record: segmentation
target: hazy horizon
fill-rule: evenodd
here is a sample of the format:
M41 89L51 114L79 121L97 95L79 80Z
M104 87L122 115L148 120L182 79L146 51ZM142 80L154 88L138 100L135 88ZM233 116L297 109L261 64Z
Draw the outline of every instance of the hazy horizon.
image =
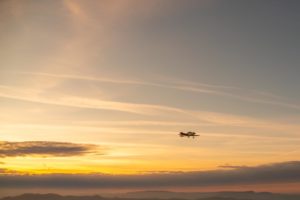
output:
M299 192L300 184L300 79L300 22L300 0L230 0L226 1L218 0L119 0L1 0L0 8L0 192L9 193L74 190L78 193L101 191L167 190L176 191L255 191L293 193ZM199 137L181 137L177 134L181 132L194 131Z

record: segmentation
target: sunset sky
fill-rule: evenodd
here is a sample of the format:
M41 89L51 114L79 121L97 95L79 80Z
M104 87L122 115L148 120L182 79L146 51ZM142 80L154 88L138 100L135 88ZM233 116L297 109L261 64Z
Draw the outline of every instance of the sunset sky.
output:
M218 0L181 1L173 0L101 0L1 0L0 5L0 191L38 187L45 189L58 182L61 188L80 188L111 189L115 188L144 189L170 189L178 187L184 190L200 191L246 189L269 191L297 192L300 184L300 59L300 2L295 0L230 0L226 1ZM196 138L182 138L177 135L181 131L194 131L201 135ZM82 184L72 184L72 179L84 181ZM166 185L166 180L172 182L171 186Z

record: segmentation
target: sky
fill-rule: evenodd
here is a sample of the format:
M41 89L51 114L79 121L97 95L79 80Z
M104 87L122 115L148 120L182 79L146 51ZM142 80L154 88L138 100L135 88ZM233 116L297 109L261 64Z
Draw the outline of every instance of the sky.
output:
M123 189L131 190L142 189L180 189L186 191L239 190L249 189L259 191L296 192L300 182L300 110L299 75L300 21L299 0L255 0L247 1L231 0L227 1L215 0L184 1L174 0L154 1L138 0L111 1L81 0L2 0L0 4L0 148L0 191L35 191L31 188L50 189L59 184L60 189L68 188L104 190ZM182 138L177 135L181 131L195 131L201 136L196 138ZM82 184L73 184L73 180L83 180Z

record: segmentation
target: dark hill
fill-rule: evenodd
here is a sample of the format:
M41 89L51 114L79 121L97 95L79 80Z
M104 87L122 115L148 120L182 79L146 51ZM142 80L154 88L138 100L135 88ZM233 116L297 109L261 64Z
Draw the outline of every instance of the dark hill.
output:
M300 195L282 194L266 193L268 192L261 193L251 192L253 191L245 192L218 192L214 193L182 192L155 191L143 191L139 192L134 192L118 194L114 194L104 197L96 195L92 196L72 196L70 195L64 196L56 194L23 194L18 196L8 197L1 198L0 200L138 200L157 200L161 199L168 200L221 200L300 200Z

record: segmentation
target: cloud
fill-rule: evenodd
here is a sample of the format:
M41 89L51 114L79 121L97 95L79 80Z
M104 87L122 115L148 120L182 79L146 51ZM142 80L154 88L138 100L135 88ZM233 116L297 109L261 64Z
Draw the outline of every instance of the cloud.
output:
M6 157L29 156L39 156L48 157L52 156L57 157L72 156L83 155L93 153L99 153L99 148L97 145L89 144L79 144L63 142L38 141L15 142L2 141L0 144L0 157Z
M87 18L86 14L85 13L81 7L77 2L68 0L64 0L64 4L69 11L72 15L73 17L74 15L74 21L76 20L82 22Z
M247 168L247 166L243 165L242 166L238 165L229 165L225 164L227 165L222 165L218 166L219 168L230 169L240 169Z
M41 91L30 89L23 87L19 87L0 85L0 97L19 100L29 102L51 105L86 109L105 110L123 112L147 116L166 116L170 117L177 116L192 119L212 125L239 127L250 127L268 130L284 131L285 132L289 131L292 133L298 133L300 129L299 125L280 120L269 120L239 115L230 114L214 112L199 111L195 111L182 108L156 104L132 103L126 102L105 100L94 98L75 96L64 94L55 94L48 96L40 95Z
M15 170L7 169L9 168L0 168L0 174L18 174L19 172Z
M184 113L185 111L178 108L160 105L148 104L141 104L122 102L103 100L92 98L79 97L75 96L65 95L55 95L50 98L41 96L37 93L41 92L39 91L29 89L7 86L0 85L0 97L3 97L13 99L37 103L47 104L52 105L63 106L81 108L95 109L106 110L110 110L124 112L139 114L150 115L161 114L167 112L180 113Z
M158 87L169 89L174 89L179 90L196 93L204 93L208 94L228 97L248 102L265 104L278 106L295 109L300 109L300 105L286 102L282 102L282 97L266 92L262 91L250 90L246 90L242 88L224 85L219 85L203 83L198 83L178 81L170 81L166 79L163 83L151 82L136 80L122 80L114 78L100 78L88 76L69 74L58 74L37 72L14 71L14 73L24 74L25 75L40 76L56 78L67 79L81 80L101 82L105 82L119 84L127 84Z
M263 165L251 167L245 167L221 170L186 172L153 173L149 174L133 175L116 175L94 174L85 175L81 174L59 174L37 175L0 175L0 188L10 187L21 188L29 188L33 187L48 188L104 188L118 188L139 189L173 187L179 187L183 188L188 187L224 186L250 184L295 183L300 183L300 161L292 161L288 162Z

